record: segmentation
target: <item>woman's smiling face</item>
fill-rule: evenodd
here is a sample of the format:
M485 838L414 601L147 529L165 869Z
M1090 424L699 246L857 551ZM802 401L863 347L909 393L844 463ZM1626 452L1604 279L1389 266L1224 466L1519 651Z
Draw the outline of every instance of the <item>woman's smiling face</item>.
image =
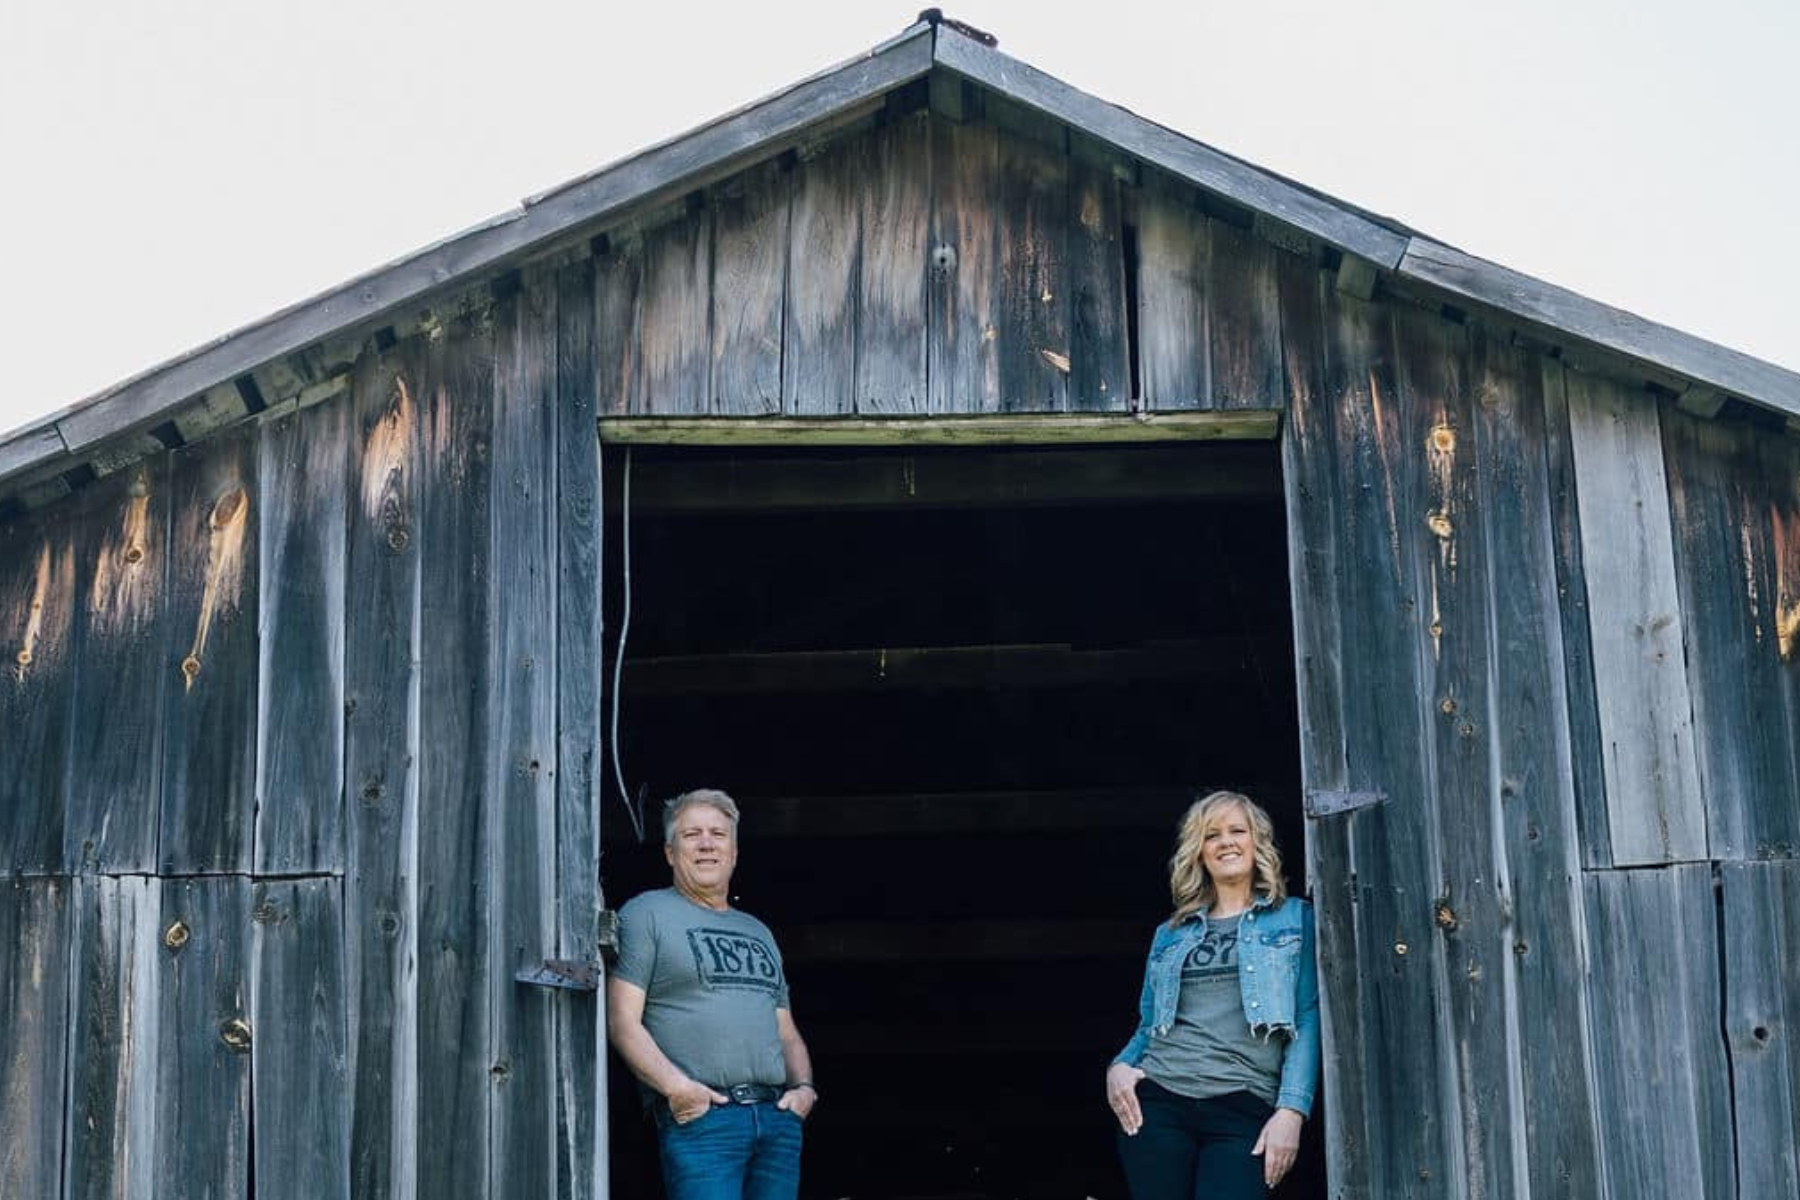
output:
M1202 865L1216 885L1255 880L1255 839L1248 816L1241 805L1234 804L1219 811L1209 821L1202 834L1201 855Z

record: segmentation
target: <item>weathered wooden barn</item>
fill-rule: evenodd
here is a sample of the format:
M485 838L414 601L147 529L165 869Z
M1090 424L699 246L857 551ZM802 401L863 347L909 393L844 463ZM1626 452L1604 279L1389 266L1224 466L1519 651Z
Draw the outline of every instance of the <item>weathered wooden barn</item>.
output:
M1175 817L1195 788L1233 784L1267 799L1321 916L1326 1092L1292 1196L1771 1199L1800 1193L1800 377L1478 260L1083 95L954 27L925 21L868 54L0 439L0 1127L0 1196L655 1196L654 1164L579 969L600 960L607 908L663 877L649 798L707 782L745 803L741 902L779 930L824 1093L807 1152L811 1196L1119 1196L1100 1076L1128 1028Z

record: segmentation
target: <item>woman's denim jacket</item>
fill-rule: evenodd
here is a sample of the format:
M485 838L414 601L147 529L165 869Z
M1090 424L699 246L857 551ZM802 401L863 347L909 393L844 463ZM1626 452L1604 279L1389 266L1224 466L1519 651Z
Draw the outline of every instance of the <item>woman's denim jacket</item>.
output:
M1320 1025L1311 904L1292 896L1276 907L1264 895L1241 918L1238 945L1239 977L1244 1012L1253 1032L1263 1036L1279 1033L1291 1035L1282 1068L1277 1105L1309 1116L1316 1092L1319 1072ZM1197 912L1172 929L1166 921L1158 925L1151 944L1139 1006L1140 1022L1136 1032L1114 1061L1138 1067L1153 1035L1166 1035L1174 1024L1179 1004L1182 963L1206 930L1206 914Z

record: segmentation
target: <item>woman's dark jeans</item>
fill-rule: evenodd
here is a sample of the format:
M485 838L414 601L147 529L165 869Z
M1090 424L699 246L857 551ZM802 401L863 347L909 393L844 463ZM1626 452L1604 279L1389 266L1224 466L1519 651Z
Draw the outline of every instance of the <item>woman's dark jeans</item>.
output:
M1259 1200L1266 1195L1263 1159L1250 1153L1274 1108L1255 1094L1241 1091L1206 1099L1192 1099L1178 1095L1145 1078L1136 1087L1144 1124L1136 1135L1119 1134L1119 1152L1132 1200Z

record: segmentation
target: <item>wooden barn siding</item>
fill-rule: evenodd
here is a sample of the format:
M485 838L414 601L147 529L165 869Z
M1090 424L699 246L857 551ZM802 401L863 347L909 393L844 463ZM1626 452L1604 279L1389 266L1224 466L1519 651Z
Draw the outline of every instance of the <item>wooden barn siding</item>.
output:
M99 482L83 497L0 529L0 632L8 658L0 684L5 770L0 851L0 985L10 1014L0 1041L0 1087L14 1151L0 1158L0 1190L9 1195L595 1196L605 1164L597 1155L599 1013L594 997L517 985L514 972L549 957L597 955L598 487L593 269L536 268L498 287L494 302L427 335L363 355L347 394L148 461Z

